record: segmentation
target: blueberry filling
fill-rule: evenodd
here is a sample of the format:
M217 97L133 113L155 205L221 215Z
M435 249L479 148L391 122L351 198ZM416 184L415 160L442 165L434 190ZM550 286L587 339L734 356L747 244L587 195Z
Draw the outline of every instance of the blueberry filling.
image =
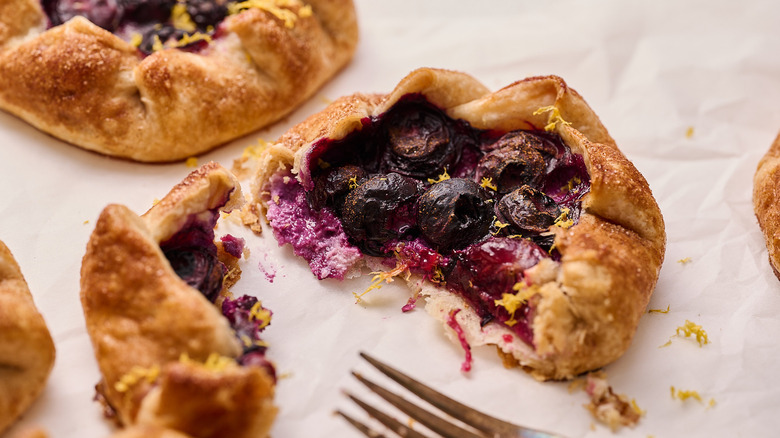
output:
M452 119L417 93L404 97L384 114L363 119L362 127L340 140L323 139L314 144L303 163L300 186L293 180L293 187L306 195L296 198L288 196L268 208L276 216L285 208L292 211L328 212L340 221L349 244L372 256L385 257L389 266L400 263L410 270L460 295L470 303L485 324L494 321L510 327L524 342L532 344L533 299L524 298L507 307L506 301L519 296L526 285L524 272L545 258L559 259L560 255L553 246L554 235L549 228L554 225L571 226L578 220L583 196L590 191L590 179L582 156L573 153L557 134L538 130L503 132L475 129L464 121ZM270 221L274 231L279 235L289 223ZM271 193L288 193L292 184L286 184L284 190L272 184ZM306 207L291 203L291 199L306 199ZM293 242L303 248L312 242Z
M142 54L147 55L164 46L173 46L188 50L198 50L206 46L209 39L218 35L218 27L228 14L230 4L237 3L232 0L188 0L184 1L170 0L41 0L43 9L49 19L50 27L60 25L77 16L82 16L98 26L136 44Z
M228 270L224 263L219 258L219 252L214 240L214 227L219 216L218 211L210 211L199 215L191 215L181 230L159 245L161 250L178 276L189 285L197 289L210 301L216 304L221 299L221 311L230 323L243 347L243 353L237 360L239 364L259 366L267 370L269 375L275 379L275 371L273 365L265 358L266 346L260 339L260 334L270 322L271 312L263 307L255 297L245 295L239 298L222 297L223 282ZM220 239L223 249L228 255L237 259L243 255L244 240L227 234Z

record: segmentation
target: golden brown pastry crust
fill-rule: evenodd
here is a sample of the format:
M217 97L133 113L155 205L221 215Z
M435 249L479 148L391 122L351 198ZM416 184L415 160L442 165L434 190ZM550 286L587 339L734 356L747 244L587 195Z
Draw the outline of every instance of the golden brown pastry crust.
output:
M15 259L5 244L0 240L0 435L39 397L52 369L55 357L55 347L45 322L35 305L27 284Z
M103 379L97 388L124 425L154 425L178 430L196 437L234 436L239 437L261 437L266 435L276 412L272 403L274 388L273 379L260 367L241 367L234 363L220 370L207 369L203 364L212 354L236 359L241 353L242 349L227 320L216 306L177 276L158 245L179 230L190 216L218 208L227 201L227 208L239 206L243 198L238 183L232 175L216 163L209 163L191 174L141 218L122 205L110 205L103 210L89 241L81 269L81 298L88 330ZM182 355L189 357L190 361L180 362Z
M307 176L300 172L311 144L319 138L339 139L360 126L360 120L367 116L382 114L403 96L410 93L420 93L453 118L465 120L476 128L509 131L520 129L541 129L557 119L554 129L574 152L582 155L591 178L590 192L582 199L583 210L578 224L568 229L554 226L555 244L562 256L561 262L544 261L526 272L527 278L540 287L536 316L533 322L534 348L517 339L508 344L503 336L513 332L496 322L481 328L480 319L459 296L413 276L409 285L427 297L426 310L444 323L454 309L462 309L456 316L471 346L490 344L498 346L506 364L522 366L538 379L565 379L602 366L618 358L628 347L656 283L665 252L665 234L663 218L645 179L623 155L596 115L577 92L569 88L561 78L553 76L527 78L492 93L472 77L458 72L420 68L409 75L388 95L354 95L339 99L334 104L291 129L261 159L263 164L256 177L253 192L260 204L270 201L262 185L281 168L290 168L301 180ZM555 106L561 119L550 118L551 112L538 112L540 108Z
M199 53L189 53L176 49L164 49L142 59L134 46L79 17L45 31L46 19L37 0L5 0L0 6L0 107L47 133L83 148L105 154L145 162L174 161L197 155L235 138L279 120L306 100L351 59L357 42L357 23L352 0L314 0L306 2L314 9L312 16L299 16L291 29L270 13L254 8L229 17L223 22L224 34ZM303 4L295 0L289 8L297 13Z
M776 276L780 279L780 135L778 135L767 152L758 164L753 183L753 201L754 211L765 239L770 264Z

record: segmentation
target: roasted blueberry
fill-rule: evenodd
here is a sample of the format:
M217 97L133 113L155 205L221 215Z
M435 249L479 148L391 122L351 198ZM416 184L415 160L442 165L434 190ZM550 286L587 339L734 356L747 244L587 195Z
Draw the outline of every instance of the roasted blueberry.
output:
M463 248L486 236L493 217L492 208L485 202L486 198L483 194L480 186L471 180L459 178L452 178L432 185L420 198L418 202L418 224L424 237L439 250L445 252L455 249Z
M222 284L225 273L223 264L218 261L216 255L209 253L206 249L196 246L192 247L180 247L173 249L163 249L165 255L176 274L189 285L201 291L210 301L214 301L217 297L222 287Z
M365 181L366 176L366 172L359 167L352 165L346 165L339 167L329 167L322 173L314 178L314 186L312 190L307 193L307 198L311 207L318 210L326 206L330 207L339 215L343 205L344 198L350 190L357 187Z
M141 24L152 23L162 23L168 21L171 16L171 11L177 0L119 0L124 9L124 18L126 20Z
M460 157L461 149L459 142L453 141L448 122L444 115L435 109L419 105L403 105L391 111L386 122L386 139L388 146L384 156L385 161L384 166L390 171L417 178L435 177L445 169L452 169Z
M345 231L352 242L366 254L380 256L385 254L384 244L391 240L399 238L412 232L415 212L414 205L421 191L421 184L414 179L394 173L383 175L374 176L356 188L350 191L345 200L342 215L342 223Z
M188 0L186 6L187 11L199 30L206 30L209 26L216 27L226 16L228 11L224 1L206 0Z
M507 193L525 184L537 185L544 175L546 170L546 162L542 152L554 152L554 146L550 145L545 139L526 131L514 131L503 136L492 146L492 150L482 157L477 166L477 175L481 178L490 178L493 184L497 186L499 193Z
M117 0L93 0L89 1L79 0L44 0L42 5L49 18L53 27L64 23L77 16L81 16L86 18L93 23L98 26L112 32L117 29L122 18L123 14L123 9Z
M531 233L540 233L548 230L550 226L554 224L556 220L561 214L561 210L554 200L542 192L527 185L523 186L502 197L498 204L498 210L502 217L516 228Z

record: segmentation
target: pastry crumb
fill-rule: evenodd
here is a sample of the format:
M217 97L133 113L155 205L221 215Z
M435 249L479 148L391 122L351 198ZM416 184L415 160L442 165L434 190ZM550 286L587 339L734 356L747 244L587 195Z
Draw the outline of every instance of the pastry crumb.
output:
M590 402L585 406L591 413L596 420L608 426L614 432L625 426L630 427L634 427L645 413L645 411L641 410L635 400L630 400L624 395L615 393L607 381L605 372L591 372L586 376L585 389L590 398Z

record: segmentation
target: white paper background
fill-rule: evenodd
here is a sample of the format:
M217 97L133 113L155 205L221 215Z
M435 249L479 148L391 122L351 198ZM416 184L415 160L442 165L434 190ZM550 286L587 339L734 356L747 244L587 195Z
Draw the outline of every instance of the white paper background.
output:
M578 1L357 1L362 37L353 63L304 106L282 122L199 158L228 165L259 138L271 140L308 115L323 108L327 99L357 91L386 92L411 70L424 65L468 71L494 90L531 75L558 74L585 97L628 157L647 178L664 214L668 236L667 256L650 308L672 308L668 314L645 314L630 351L605 369L615 390L635 399L647 413L635 429L623 429L617 437L721 436L774 436L780 425L780 365L780 283L772 273L751 205L752 174L780 127L780 3L751 1L583 2ZM369 279L317 282L303 263L267 235L247 242L252 252L235 292L257 294L275 314L265 336L280 373L277 401L281 411L272 433L276 437L344 437L359 436L331 412L338 407L364 417L340 392L345 388L374 400L348 373L353 369L386 382L356 356L362 349L461 399L507 419L574 437L612 436L607 428L596 424L582 406L586 401L584 392L569 393L566 383L538 383L518 370L505 370L492 349L477 349L473 371L466 376L459 371L463 353L421 309L403 315L406 291L391 284L372 294L365 305L355 305L351 292L366 289ZM123 203L140 214L190 171L184 164L146 165L111 159L77 149L33 129L16 118L0 112L0 236L14 253L57 343L57 361L46 390L18 426L40 425L56 437L106 437L112 430L93 401L93 386L99 378L78 299L80 261L98 213L109 203ZM707 330L711 343L701 348L689 339L675 338L669 347L660 348L688 318ZM715 407L670 398L671 385L717 400ZM690 256L690 264L676 262Z

